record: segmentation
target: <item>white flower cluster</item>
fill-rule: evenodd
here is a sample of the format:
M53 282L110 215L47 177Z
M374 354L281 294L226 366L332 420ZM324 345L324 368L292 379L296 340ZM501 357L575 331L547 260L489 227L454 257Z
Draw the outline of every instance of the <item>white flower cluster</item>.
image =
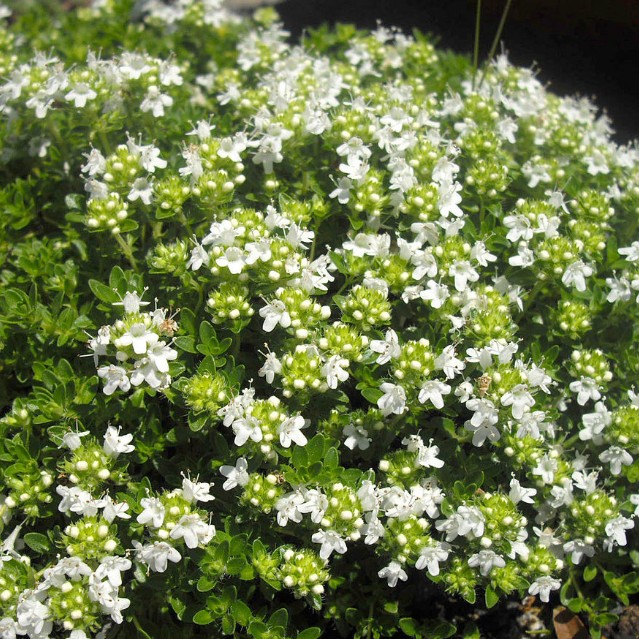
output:
M183 82L181 69L171 59L161 60L144 53L126 51L120 56L105 61L93 52L88 53L85 67L81 70L67 69L57 57L38 53L30 62L17 66L0 87L0 113L11 114L22 104L33 111L38 119L44 119L55 104L66 103L77 109L85 109L96 103L102 112L113 112L122 109L127 96L142 89L142 98L135 107L156 117L165 116L165 109L173 104L173 98L166 91L173 86L181 86Z
M104 380L104 393L109 396L119 389L125 392L144 383L153 389L164 389L170 384L169 363L177 358L177 351L170 347L170 343L160 338L170 338L178 327L172 318L168 317L165 309L157 308L152 312L142 312L141 307L150 303L143 302L137 293L127 291L121 301L113 304L123 306L124 317L111 326L104 326L98 331L98 335L89 341L99 378ZM100 357L108 356L113 351L118 364L99 365Z

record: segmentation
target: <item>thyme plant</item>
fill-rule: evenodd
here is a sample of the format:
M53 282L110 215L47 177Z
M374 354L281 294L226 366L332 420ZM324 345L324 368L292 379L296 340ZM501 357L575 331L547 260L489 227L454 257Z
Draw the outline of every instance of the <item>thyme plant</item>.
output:
M530 72L500 56L476 72L470 60L437 50L428 37L384 28L367 33L346 25L316 30L291 44L273 9L259 10L251 20L227 12L218 0L96 0L88 7L57 13L36 3L18 16L0 6L0 411L1 638L230 637L264 638L473 636L448 602L461 600L488 608L530 596L549 607L562 602L585 619L594 638L639 588L635 522L639 511L639 396L635 390L639 312L639 151L613 142L611 124L588 100L554 96Z

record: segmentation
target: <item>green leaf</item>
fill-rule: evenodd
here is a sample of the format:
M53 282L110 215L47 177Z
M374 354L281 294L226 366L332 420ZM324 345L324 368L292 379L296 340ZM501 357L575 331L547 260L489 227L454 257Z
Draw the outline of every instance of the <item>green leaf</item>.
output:
M268 626L280 626L278 627L286 628L288 624L288 611L284 608L280 608L271 615L268 622Z
M567 601L567 606L570 611L574 613L578 613L582 611L584 603L582 599L578 598L574 598Z
M406 617L399 620L399 627L407 636L411 637L415 637L419 634L416 625L416 621L412 618Z
M176 346L180 349L186 352L191 353L196 353L198 352L195 345L195 338L191 336L179 336L173 339Z
M330 469L335 469L338 467L339 459L339 455L337 449L333 447L330 447L325 456L324 463L325 468Z
M119 301L119 296L113 289L94 279L90 279L88 283L90 288L93 293L99 300L108 304L112 304Z
M182 620L184 613L186 609L186 605L183 601L176 597L168 596L168 601L172 608L176 614L179 620Z
M246 627L249 623L252 617L251 611L247 604L240 600L236 600L231 606L231 610L234 616L237 623L242 626Z
M384 610L389 613L392 614L397 614L399 607L399 605L397 601L389 601L384 604ZM400 626L401 624L401 619L400 621Z
M318 433L311 439L310 439L305 447L309 466L317 462L322 461L324 457L326 440L322 434Z
M222 617L222 633L226 635L232 635L235 633L236 623L235 619L231 615L227 614Z
M291 460L292 465L298 470L306 468L308 464L308 455L305 446L295 446L292 453Z
M268 627L262 622L258 620L254 620L249 623L248 630L249 634L253 636L256 639L262 639L268 632Z
M457 630L456 626L454 624L444 621L435 620L431 621L427 621L425 624L426 629L424 635L430 639L447 639L455 634Z
M596 577L597 573L597 567L593 565L589 565L584 568L583 574L583 578L585 582L590 582Z
M489 584L485 591L485 599L486 607L489 609L493 607L497 604L499 600L499 596L493 588Z
M25 543L30 549L39 554L42 554L49 551L51 547L50 540L44 535L40 533L30 532L25 534L23 539Z
M200 625L206 625L211 624L214 618L212 614L209 610L201 610L195 614L193 618L193 623Z
M303 630L298 634L296 639L316 639L321 636L322 632L320 628L316 627L310 627L304 630Z
M116 265L112 269L110 273L109 280L109 286L113 289L115 289L123 295L125 294L128 286L128 283L124 272L121 267Z
M366 387L368 388L361 389L361 393L364 398L372 404L377 405L377 402L381 396L382 397L383 393L380 389L371 387Z
M207 577L208 576L202 575L198 581L196 587L199 592L207 592L213 589L217 583L217 581L212 580Z

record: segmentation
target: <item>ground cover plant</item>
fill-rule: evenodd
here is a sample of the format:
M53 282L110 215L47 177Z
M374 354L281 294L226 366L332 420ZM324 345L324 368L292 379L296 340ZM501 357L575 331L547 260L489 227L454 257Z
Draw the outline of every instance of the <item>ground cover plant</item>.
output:
M585 99L560 98L545 89L530 70L513 67L503 55L478 68L467 59L436 50L428 37L380 27L370 34L348 26L320 29L291 44L271 8L241 19L211 0L105 0L59 14L37 4L18 16L0 7L0 284L0 530L0 634L1 638L183 637L479 637L479 629L454 611L487 609L529 596L548 610L560 602L581 616L595 638L639 589L635 520L639 512L639 395L636 391L639 283L639 152L611 141L611 124Z

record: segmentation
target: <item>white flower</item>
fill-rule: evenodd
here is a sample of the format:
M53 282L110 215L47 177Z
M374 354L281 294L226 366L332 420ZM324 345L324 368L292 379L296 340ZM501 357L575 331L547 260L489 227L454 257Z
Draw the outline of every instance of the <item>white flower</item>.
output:
M237 275L241 273L246 263L245 255L242 249L238 247L229 247L225 249L225 253L216 259L216 264L221 267L226 267L232 274Z
M577 392L577 401L580 406L583 406L590 400L598 401L601 397L601 393L599 391L599 387L596 381L589 377L582 377L578 380L574 381L570 383L569 388L572 392Z
M626 530L634 529L634 521L628 518L622 516L618 516L607 522L605 528L605 533L609 536L610 540L620 546L624 546L627 544L626 535Z
M66 447L73 451L80 447L82 445L81 438L86 436L91 433L88 431L79 432L75 431L67 431L62 437L62 443L60 447Z
M595 550L593 546L580 539L575 539L564 544L563 547L564 552L571 553L571 559L574 565L579 564L584 555L589 558L595 555Z
M92 148L90 152L82 155L87 158L87 162L81 167L81 171L91 177L102 175L106 170L106 159L98 149Z
M266 332L271 332L278 324L284 328L290 327L291 323L291 318L284 303L281 300L275 299L259 310L259 314L264 320L262 329Z
M469 567L479 567L480 573L483 576L488 576L494 567L505 567L505 561L502 557L491 550L483 550L478 553L474 554L469 558L468 563Z
M29 596L24 597L25 594L31 591L26 591L16 607L16 615L20 634L26 634L32 638L39 639L44 639L49 636L52 630L52 622L48 620L50 613L49 607L37 600L37 594L31 592Z
M136 314L140 312L140 307L148 305L150 302L142 301L141 296L136 292L127 291L120 302L114 302L112 306L123 306L124 314Z
M434 407L438 409L442 409L444 405L443 395L448 395L451 391L451 386L440 381L436 380L429 380L423 384L419 393L418 397L420 404L430 400Z
M69 511L82 515L91 516L96 515L101 504L99 500L94 499L90 493L77 486L65 487L67 486L57 485L56 492L63 497L58 507L59 511L65 513Z
M131 385L138 386L145 381L152 388L167 388L171 381L171 378L168 374L160 372L157 368L154 361L151 357L145 357L135 362L134 370L131 374Z
M299 511L303 513L309 513L311 516L311 520L315 523L320 523L329 505L327 496L318 489L309 489L303 491L304 499L304 503L298 506Z
M286 526L289 520L299 524L302 520L302 512L299 508L305 501L304 497L301 492L295 491L282 496L275 504L275 508L278 512L277 517L277 521L280 526Z
M456 513L454 513L446 519L438 520L435 525L437 530L446 532L446 542L452 541L459 536L465 536L470 539L475 538L479 538L483 536L485 527L485 518L479 509L473 506L459 506Z
M258 375L261 377L265 377L268 384L273 384L275 376L280 374L282 370L282 365L280 361L273 352L267 352L263 366L258 371Z
M114 340L114 344L117 348L121 348L125 346L132 346L135 353L139 355L146 353L148 346L157 342L159 338L157 334L147 329L146 325L142 321L131 325L127 331L121 336Z
M612 420L612 416L603 402L597 402L595 405L595 412L584 414L582 417L583 427L579 432L579 436L580 440L585 441L592 440L596 445L600 445L603 439L602 434L605 428L611 424Z
M390 329L386 332L384 340L372 340L370 343L370 347L372 351L379 354L376 363L380 364L385 364L401 355L401 348L399 344L399 340L397 334L393 329Z
M562 277L562 282L567 286L573 286L577 291L582 292L586 290L586 285L585 278L591 276L594 272L592 267L586 264L581 260L579 260L567 266Z
M321 544L321 546L319 554L322 559L327 560L334 551L342 554L347 551L347 547L343 538L336 532L332 530L321 530L313 534L312 538L312 542Z
M146 354L148 359L157 370L162 373L168 373L169 369L169 365L168 362L176 359L178 355L177 351L169 346L163 341L159 341L149 346Z
M140 165L149 173L154 173L156 168L165 168L167 165L167 161L159 157L160 155L160 150L153 145L145 145L141 146L137 146L136 148L139 154Z
M510 483L510 488L509 497L514 504L521 502L532 504L534 503L533 496L537 494L537 490L533 488L526 488L522 487L519 481L513 478Z
M126 512L129 508L129 504L125 502L114 502L112 498L108 495L106 495L102 498L103 506L103 517L108 523L112 523L117 518L126 519L130 519L130 515Z
M143 512L138 515L137 522L141 524L150 524L155 528L160 528L164 522L165 512L165 508L159 498L151 497L141 499L140 505L144 508Z
M378 577L387 579L388 586L393 587L397 585L398 580L407 581L408 577L407 573L403 569L401 563L392 560L389 565L381 569L378 573Z
M321 373L326 377L328 386L330 388L335 390L338 386L339 382L343 382L347 380L349 376L347 369L349 361L339 355L332 355L321 368Z
M278 427L278 433L280 437L280 444L286 448L290 447L291 443L293 442L301 446L305 446L308 440L300 430L306 427L306 423L303 417L299 415L294 417L290 417L284 420Z
M235 435L234 444L237 446L242 446L250 439L253 441L258 442L262 440L263 434L257 419L250 416L244 418L236 419L232 424L232 428Z
M133 434L128 434L120 436L120 427L116 428L109 425L105 434L104 439L103 448L107 455L108 455L116 459L120 453L129 453L135 451L135 446L129 443L133 440Z
M175 540L183 538L187 547L191 549L198 547L200 545L206 545L215 535L216 531L214 526L203 521L198 513L195 513L182 516L175 526L171 530L170 537Z
M598 471L591 471L590 473L586 473L582 470L574 471L571 477L576 487L586 492L586 494L592 494L597 488ZM575 467L575 463L573 461L573 468Z
M368 512L366 515L366 521L361 529L361 533L365 536L364 543L368 545L376 544L382 536L383 538L385 534L385 528L375 512Z
M105 380L105 385L103 389L104 394L108 396L113 394L117 388L119 388L126 393L132 385L125 369L121 367L112 365L100 367L97 371L99 377Z
M456 353L454 345L450 344L445 347L440 355L435 359L434 364L435 368L442 371L449 380L453 379L465 369L466 365L462 360L458 359Z
M350 197L350 191L353 185L352 180L346 177L342 177L338 179L336 187L329 195L330 198L337 198L340 204L348 204Z
M463 210L458 206L462 200L460 193L462 186L459 182L454 182L449 179L445 179L440 182L438 189L438 205L440 213L443 217L447 217L450 212L457 217L463 217Z
M425 301L429 301L431 305L434 309L440 309L450 296L448 285L438 283L431 279L427 282L426 287L428 287L419 293L420 298Z
M248 465L247 460L241 457L237 459L235 466L224 465L220 467L220 471L223 476L227 478L223 485L223 489L226 491L233 489L238 485L242 487L248 484L249 479L249 475L247 471Z
M190 504L198 501L203 502L208 502L214 500L214 496L210 494L210 490L213 485L212 483L202 482L193 482L189 477L183 477L182 488L184 497Z
M473 432L473 445L481 447L487 438L492 442L498 441L501 435L495 425L498 421L498 412L494 405L490 400L477 398L471 398L466 403L466 407L473 412L472 418L463 425L465 429Z
M415 567L419 570L426 568L431 576L435 576L439 575L439 563L446 561L448 557L450 549L450 545L445 542L435 542L435 545L429 546L424 546L420 549L419 556L415 563Z
M448 272L450 276L454 278L454 284L456 291L463 292L467 289L468 282L476 282L480 278L478 273L467 260L455 260L449 268Z
M128 200L133 202L139 199L146 205L150 205L153 197L153 183L146 178L140 177L134 181L127 197Z
M67 101L73 101L76 108L84 108L88 100L94 100L97 96L97 94L87 83L81 82L73 86L71 90L64 96Z
M128 558L116 556L108 556L102 558L100 564L94 573L99 580L106 578L111 585L117 588L122 585L122 580L121 573L130 569L132 565L131 561Z
M402 444L407 446L407 450L413 452L417 451L416 463L423 467L427 468L430 467L439 468L443 467L444 462L437 457L440 451L439 447L435 445L432 445L432 438L429 442L429 446L425 445L421 437L413 435L402 440Z
M150 85L147 90L147 93L144 100L140 103L140 111L147 112L151 111L154 117L163 117L165 114L165 107L170 107L173 103L173 98L167 94L161 93L158 87L154 85Z
M348 424L343 429L343 434L347 437L344 441L344 445L351 450L357 449L364 450L368 449L372 440L368 435L368 431L361 426L357 426L353 424Z
M381 384L380 388L384 394L378 399L377 404L383 415L387 416L391 414L395 414L400 415L404 413L406 409L406 393L402 386L385 382Z
M622 469L622 465L627 466L631 465L633 461L633 457L624 449L615 445L602 452L599 456L599 460L605 463L610 463L610 472L614 475L619 475Z
M530 586L528 591L530 595L539 595L540 600L546 604L549 600L550 591L559 589L561 585L560 581L548 575L544 575L536 579Z
M150 544L144 546L135 540L132 542L136 549L136 558L140 561L148 565L151 570L157 572L165 572L169 561L176 563L180 561L181 557L180 553L172 546L168 542L156 541Z
M518 384L501 397L501 404L504 406L512 406L511 410L514 419L521 419L525 411L535 405L535 401L527 386L523 384Z
M554 474L558 468L558 464L557 460L551 457L546 453L538 462L537 466L533 470L533 475L540 476L544 484L552 484L554 480Z
M635 241L628 247L619 248L618 251L619 254L625 256L625 259L629 262L639 262L639 240Z
M3 639L16 639L16 633L19 631L19 627L16 621L8 617L0 619L0 636ZM20 634L23 635L22 631Z

